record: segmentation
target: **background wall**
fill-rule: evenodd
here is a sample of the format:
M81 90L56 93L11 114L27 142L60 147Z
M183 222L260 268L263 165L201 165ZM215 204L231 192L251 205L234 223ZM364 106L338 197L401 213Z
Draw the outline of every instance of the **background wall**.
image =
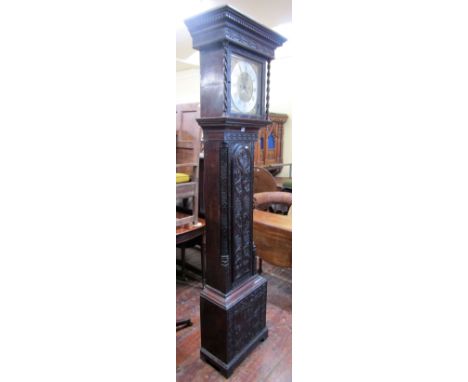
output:
M199 102L200 98L200 79L199 68L195 68L176 72L176 104L186 103L190 103Z
M284 163L292 163L292 85L290 80L292 71L292 57L276 58L271 65L270 88L270 112L283 113L288 115L288 119L284 126L283 159ZM200 81L199 68L180 71L176 73L176 104L195 102L199 102L200 98ZM287 176L288 170L286 167L279 176Z

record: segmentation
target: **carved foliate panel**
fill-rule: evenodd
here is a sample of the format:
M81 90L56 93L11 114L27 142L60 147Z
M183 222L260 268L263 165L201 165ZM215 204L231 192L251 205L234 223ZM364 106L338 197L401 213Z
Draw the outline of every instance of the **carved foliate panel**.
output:
M252 143L236 143L231 145L231 224L232 282L235 283L247 276L251 276L253 259L252 246L252 190L253 176L252 172L253 154L253 147Z
M266 282L236 305L228 312L227 323L228 331L227 329L228 336L227 340L228 360L231 355L239 352L257 335L266 327L266 312L267 284Z
M229 180L229 147L224 141L220 148L220 206L221 210L220 217L220 242L221 246L220 251L220 260L223 268L229 268L230 259L229 252Z

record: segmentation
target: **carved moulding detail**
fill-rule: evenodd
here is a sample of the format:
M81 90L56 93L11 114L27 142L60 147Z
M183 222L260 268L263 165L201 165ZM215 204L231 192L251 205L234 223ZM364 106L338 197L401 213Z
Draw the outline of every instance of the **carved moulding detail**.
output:
M255 142L256 141L258 136L258 132L227 132L229 133L225 133L224 137L225 141L251 141Z
M251 151L250 147L242 143L233 144L231 163L232 178L231 193L232 208L231 212L232 220L232 236L231 240L232 246L232 274L234 282L251 273L252 255L251 245L252 229L251 208L252 210L252 170L251 166L252 162Z
M236 27L241 29L245 33L251 33L259 37L266 43L274 44L274 46L281 46L286 40L285 38L273 31L261 25L254 21L247 18L230 7L227 6L223 8L215 10L185 21L186 24L190 30L204 30L217 27L231 28ZM191 38L197 37L195 32L193 37Z
M220 209L221 207L220 220L220 259L222 267L227 268L229 267L229 170L229 147L224 141L220 148L220 158L219 162L220 166Z
M269 57L274 56L274 49L268 48L263 44L257 42L254 38L245 36L245 34L238 33L233 30L226 31L226 37L232 42L236 42L241 45L252 49L258 53L261 53Z

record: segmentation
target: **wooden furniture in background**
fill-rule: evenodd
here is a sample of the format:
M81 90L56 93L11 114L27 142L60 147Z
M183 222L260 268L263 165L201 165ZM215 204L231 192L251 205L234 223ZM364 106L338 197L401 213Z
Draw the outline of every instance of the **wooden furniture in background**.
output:
M292 215L281 215L255 209L253 211L253 234L256 247L256 254L259 258L259 271L261 274L261 261L264 260L273 265L283 267L292 267Z
M198 245L200 246L201 256L201 262L202 282L204 279L204 262L205 236L205 227L206 225L204 219L199 218L197 223L178 227L176 227L176 247L181 248L181 257L182 277L185 278L185 270L186 266L185 259L185 249L191 247ZM186 217L188 215L181 212L176 212L176 218L179 219Z
M199 180L200 178L199 187L199 216L203 218L205 217L205 208L204 187L204 155L201 155L200 158L199 165L200 163L199 172Z
M277 186L277 182L271 173L267 170L261 167L254 167L254 183L253 187L254 187L253 193L269 192L276 191L280 190L281 188Z
M290 267L291 254L291 242L290 238L284 243L280 243L284 246L280 248L279 252L274 234L271 239L271 243L268 234L263 235L264 231L265 231L264 226L257 225L257 227L254 226L254 235L260 235L259 239L257 255L259 262L258 271L262 274L262 266L263 258L266 257L267 261L275 265L286 267ZM291 220L290 212L292 212L292 193L288 192L277 191L273 192L263 192L254 194L254 209L277 214L288 215ZM284 250L284 253L281 254L280 250ZM282 258L278 261L278 257Z
M202 273L202 282L204 285L204 261L205 235L205 223L203 219L200 219L196 224L192 224L176 227L176 246L181 249L182 278L185 279L185 249L200 244ZM176 331L192 325L192 321L189 319L176 320ZM180 220L188 216L176 210L176 219Z
M286 191L292 192L292 163L284 163L280 164L273 164L262 167L272 173L273 169L277 169L279 174L280 173L285 166L289 169L287 177L281 177L275 176L275 180L279 189Z
M264 127L259 130L258 138L255 147L255 154L254 159L255 166L267 166L273 164L277 165L283 163L283 150L284 124L288 118L287 114L270 113L268 118L272 121L271 125ZM274 175L277 175L281 170L281 168L272 168L268 170Z
M196 119L200 117L200 107L199 103L189 103L185 104L176 104L176 127L177 135L192 137L201 135L201 129L196 120Z
M198 221L198 204L199 182L199 157L201 141L201 130L197 123L196 119L199 114L199 108L197 104L189 104L185 105L177 105L176 110L176 172L181 173L188 174L191 179L187 182L176 184L176 199L191 199L192 203L192 215L181 217L176 216L176 227L191 224L196 224Z
M260 210L264 211L268 211L270 206L275 205L280 205L285 206L285 212L282 214L286 215L289 209L292 204L292 193L279 191L274 191L270 192L265 192L255 193L253 198L254 202L254 208Z

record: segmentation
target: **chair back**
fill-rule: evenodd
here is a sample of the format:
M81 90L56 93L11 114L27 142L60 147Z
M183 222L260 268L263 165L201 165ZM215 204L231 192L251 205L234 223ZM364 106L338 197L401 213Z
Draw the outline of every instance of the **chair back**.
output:
M278 190L277 184L272 174L267 170L261 167L254 167L254 193L269 192Z
M257 193L253 195L254 203L254 208L265 211L269 211L273 210L274 212L278 211L286 215L292 204L292 194L288 192L275 191L273 192L265 192Z
M182 172L193 176L194 169L193 164L198 166L201 144L201 139L202 131L196 120L200 116L199 111L199 104L183 104L176 107L176 164L189 164L192 166L182 167L178 167L177 172Z

